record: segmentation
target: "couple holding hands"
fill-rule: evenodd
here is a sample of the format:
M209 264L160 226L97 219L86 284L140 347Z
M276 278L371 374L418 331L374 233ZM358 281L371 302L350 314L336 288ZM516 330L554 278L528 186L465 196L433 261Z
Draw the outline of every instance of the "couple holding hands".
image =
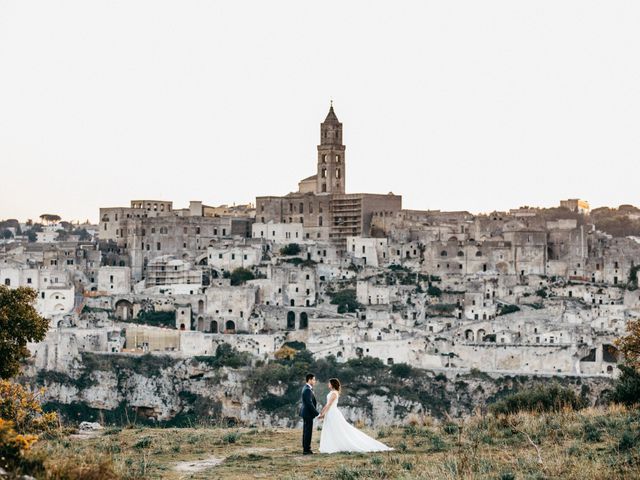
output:
M316 417L323 421L319 449L320 453L355 452L372 452L389 451L393 449L365 434L347 422L338 406L338 400L340 396L341 386L340 381L335 378L329 379L328 384L329 392L324 406L319 413L317 409L317 402L313 390L317 380L314 374L310 373L306 375L306 382L302 390L300 415L303 419L303 455L312 454L311 443L313 428L313 422Z

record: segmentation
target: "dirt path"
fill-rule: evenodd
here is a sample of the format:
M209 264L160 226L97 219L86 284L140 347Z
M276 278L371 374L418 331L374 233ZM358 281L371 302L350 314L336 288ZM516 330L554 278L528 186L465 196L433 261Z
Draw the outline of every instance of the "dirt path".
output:
M224 461L224 458L216 457L212 456L208 458L203 460L179 462L174 466L174 470L183 473L196 473L216 466L220 464Z
M200 472L219 465L227 458L225 457L219 457L211 456L202 460L187 461L179 462L174 465L173 470L178 472L187 474ZM237 454L253 454L271 451L275 451L277 449L267 448L243 448L234 453Z

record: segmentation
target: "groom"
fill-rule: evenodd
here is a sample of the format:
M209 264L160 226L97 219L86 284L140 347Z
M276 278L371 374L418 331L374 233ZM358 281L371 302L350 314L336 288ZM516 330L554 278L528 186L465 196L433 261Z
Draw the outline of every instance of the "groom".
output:
M319 415L317 408L317 402L313 392L313 387L316 382L315 374L309 373L306 376L306 383L302 390L302 406L300 411L300 415L303 419L303 436L302 440L303 450L303 454L307 455L313 453L311 450L311 443L313 427L313 419Z

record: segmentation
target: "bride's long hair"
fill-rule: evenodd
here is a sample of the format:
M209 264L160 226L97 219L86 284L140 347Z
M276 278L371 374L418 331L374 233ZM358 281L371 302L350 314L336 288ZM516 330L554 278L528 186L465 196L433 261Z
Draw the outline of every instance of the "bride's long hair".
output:
M339 380L336 378L331 378L330 377L329 382L335 391L340 392L341 388L341 384Z

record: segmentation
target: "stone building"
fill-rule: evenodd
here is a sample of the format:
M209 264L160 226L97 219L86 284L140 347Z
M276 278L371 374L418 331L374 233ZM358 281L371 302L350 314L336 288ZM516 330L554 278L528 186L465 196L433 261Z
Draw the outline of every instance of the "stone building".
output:
M317 173L299 182L298 190L283 197L273 196L261 196L256 198L256 222L263 224L298 223L303 226L306 238L329 239L344 245L347 236L366 236L370 235L372 216L377 212L386 212L390 214L401 210L402 197L391 194L345 193L346 164L345 153L346 148L343 142L342 126L332 106L320 129L320 143L317 147Z
M195 263L206 262L207 247L221 239L242 238L250 238L253 219L248 217L232 216L206 216L204 211L208 208L198 201L191 201L188 209L174 210L171 202L139 200L131 202L131 208L100 208L100 233L101 249L105 250L105 264L131 267L134 280L138 281L146 276L148 262L157 257L171 255L177 258L187 258Z

